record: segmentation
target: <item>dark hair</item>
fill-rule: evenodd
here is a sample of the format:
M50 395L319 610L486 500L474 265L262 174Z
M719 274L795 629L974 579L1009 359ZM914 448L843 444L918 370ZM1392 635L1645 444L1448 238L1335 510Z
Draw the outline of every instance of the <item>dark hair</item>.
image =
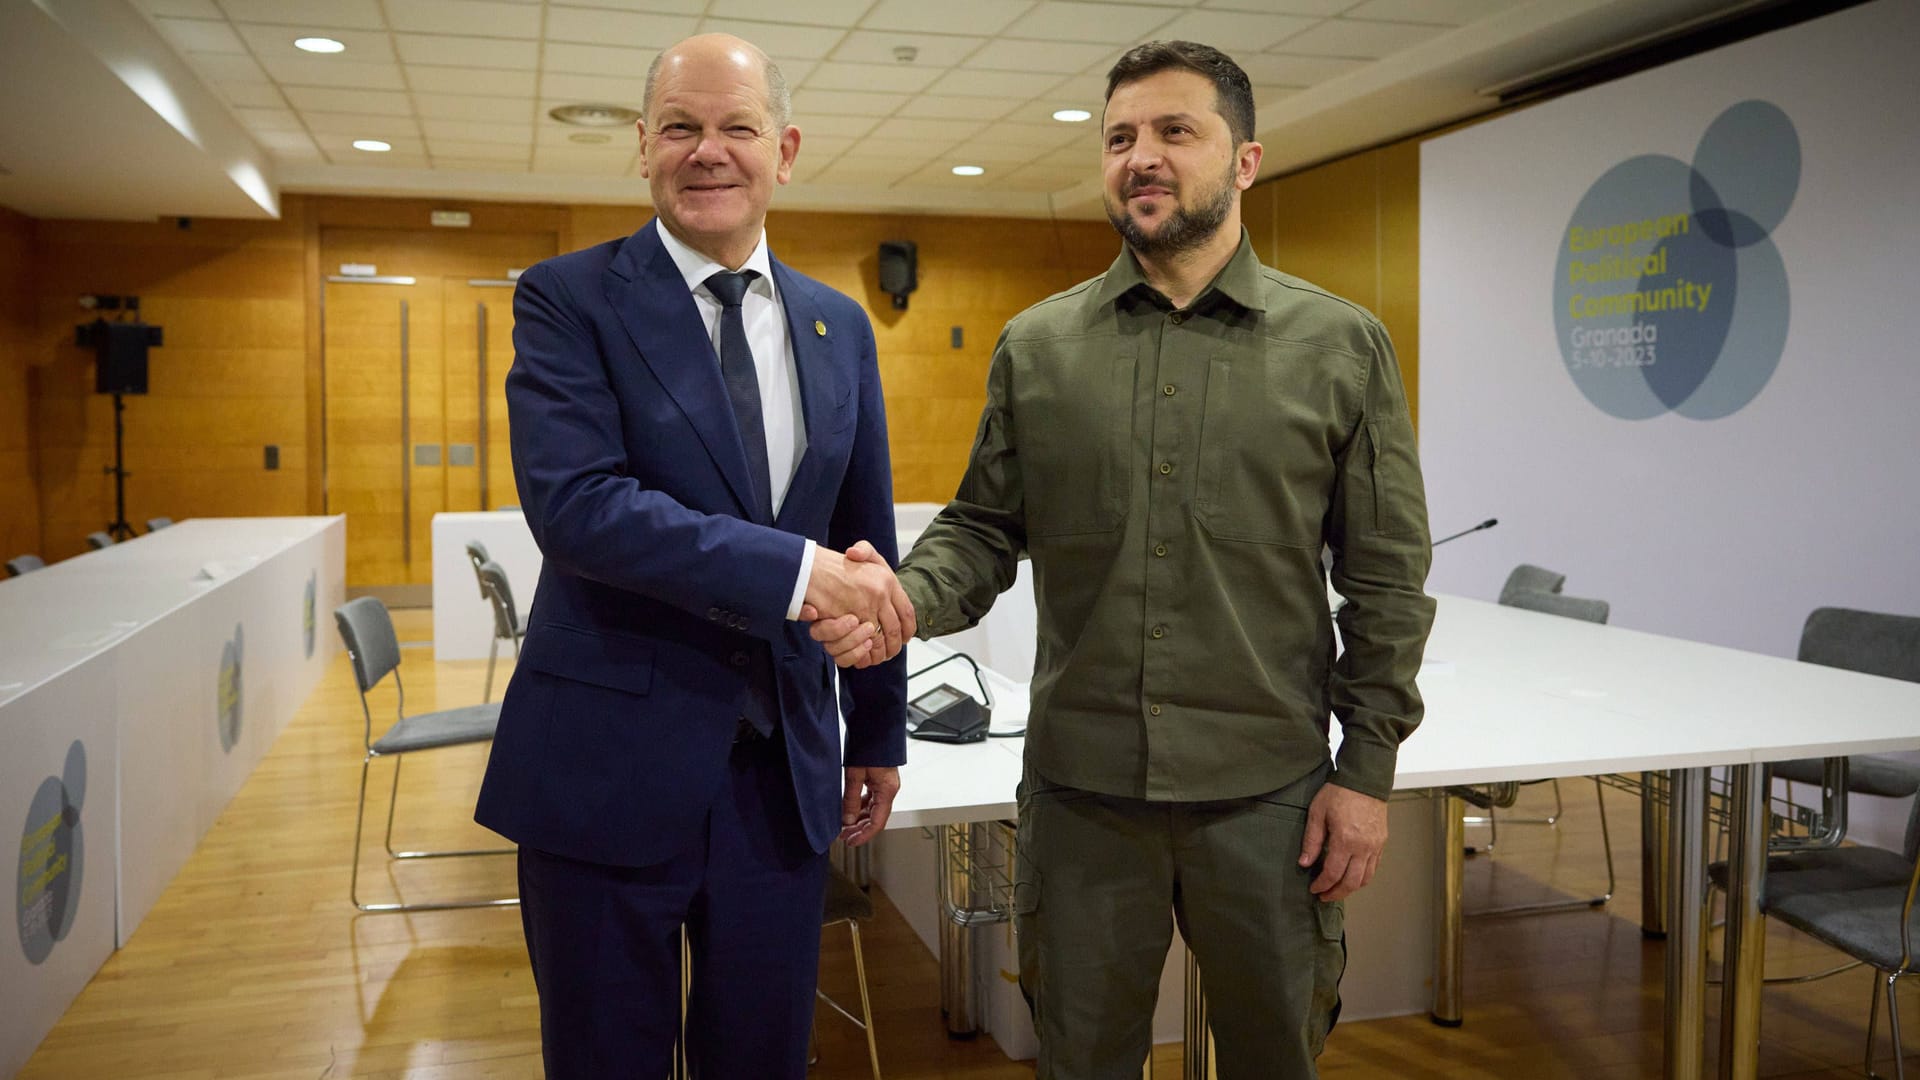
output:
M1225 119L1236 144L1254 139L1255 109L1250 80L1244 71L1226 54L1210 46L1186 41L1152 41L1132 48L1117 61L1109 72L1106 99L1110 101L1113 92L1121 86L1167 70L1185 70L1201 75L1214 84L1216 93L1215 109Z

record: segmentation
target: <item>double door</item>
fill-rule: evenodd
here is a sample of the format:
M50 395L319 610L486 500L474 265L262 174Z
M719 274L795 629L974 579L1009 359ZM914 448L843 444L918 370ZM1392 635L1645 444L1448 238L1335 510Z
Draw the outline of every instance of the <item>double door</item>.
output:
M347 582L356 587L419 586L432 582L431 519L438 512L491 509L516 503L503 383L512 358L512 270L554 253L553 234L522 236L494 234L451 245L437 236L422 241L343 230L344 236L322 235L323 267L356 264L363 272L327 275L323 297L326 508L347 518Z

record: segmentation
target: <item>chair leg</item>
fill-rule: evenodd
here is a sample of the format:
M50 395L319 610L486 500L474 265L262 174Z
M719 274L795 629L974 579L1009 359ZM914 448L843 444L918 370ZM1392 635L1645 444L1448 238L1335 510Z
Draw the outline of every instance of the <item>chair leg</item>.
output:
M1582 899L1525 903L1469 912L1465 914L1475 917L1491 917L1525 915L1590 908L1602 908L1612 899L1617 886L1608 820L1604 800L1604 787L1599 779L1594 777L1608 878L1607 890L1603 895Z
M357 811L350 891L350 898L359 911L373 913L414 912L509 906L518 906L521 900L516 896L471 901L415 903L411 904L398 902L373 904L359 902L357 894L357 885L364 820L365 802L370 765L376 754L369 753L364 760ZM516 854L517 847L455 851L396 852L392 850L391 835L402 757L396 755L393 792L390 801L385 846L393 859L399 859Z
M401 768L404 761L404 756L395 756L393 777L389 803L389 811L385 832L385 848L390 858L399 858L404 857L394 851L392 843L392 831L397 809L397 800Z
M1897 984L1898 974L1886 975L1886 991L1891 1039L1895 1065L1894 1074L1896 1080L1904 1080L1904 1056L1901 1037L1901 1030L1897 1002Z
M498 638L496 634L490 642L489 657L485 685L483 692L483 703L489 703L491 699L491 690L497 657Z
M350 881L350 898L356 908L363 911L368 909L357 900L357 883L360 860L367 782L372 757L370 753L363 761L363 765L356 819L356 824L353 851L352 871Z
M861 936L858 920L849 920L849 925L862 1010L863 1022L868 1045L873 1080L882 1080L877 1050L877 1041L861 945Z
M392 833L395 819L401 766L404 760L404 755L394 755L395 767L385 837L385 847L390 858L396 860L463 857L486 855L504 855L518 853L515 847L480 849L444 850L419 850L395 851L392 841Z
M1876 970L1872 987L1865 1050L1865 1060L1864 1073L1871 1080L1879 1080L1878 1075L1874 1072L1873 1063L1875 1041L1882 989L1881 974Z

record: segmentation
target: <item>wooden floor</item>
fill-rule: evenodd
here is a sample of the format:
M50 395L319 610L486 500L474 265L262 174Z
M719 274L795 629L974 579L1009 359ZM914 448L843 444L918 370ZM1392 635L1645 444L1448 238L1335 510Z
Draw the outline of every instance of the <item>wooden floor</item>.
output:
M356 916L346 894L363 723L344 654L129 942L80 995L20 1075L34 1080L387 1077L539 1077L537 1006L515 909ZM1340 1025L1321 1061L1325 1078L1623 1078L1660 1076L1662 948L1639 934L1637 813L1631 796L1608 793L1620 890L1610 909L1520 918L1468 920L1465 1027L1448 1031L1419 1016ZM864 939L883 1068L895 1080L995 1080L1033 1076L1030 1064L1009 1062L989 1039L949 1042L940 1021L936 964L883 895ZM1469 908L1516 901L1551 886L1584 895L1605 887L1592 784L1564 782L1568 814L1557 828L1505 825L1496 852L1468 862ZM1767 990L1761 1075L1798 1078L1859 1076L1870 975L1856 970L1818 983ZM422 755L406 768L396 840L403 845L484 843L490 836L469 822L485 748L463 748ZM362 889L411 899L511 894L512 859L427 861L389 872L384 856L365 856ZM429 647L403 650L410 712L474 702L480 697L484 662L435 662ZM866 1077L865 1044L854 1027L827 1013L819 1020L820 1079ZM1833 954L1776 926L1768 940L1768 970L1801 972L1831 966ZM846 932L836 927L825 935L822 986L843 1003L857 1003ZM430 636L428 612L396 612L402 641ZM370 817L383 821L390 767L376 764ZM1163 1080L1180 1075L1179 1046L1157 1047L1154 1073ZM1551 806L1549 787L1528 789L1518 815ZM366 850L380 851L376 824Z

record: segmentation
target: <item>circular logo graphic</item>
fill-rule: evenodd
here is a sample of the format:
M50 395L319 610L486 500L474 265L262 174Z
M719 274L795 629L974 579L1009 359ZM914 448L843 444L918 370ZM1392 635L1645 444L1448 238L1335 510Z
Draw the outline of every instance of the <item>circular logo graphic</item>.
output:
M242 716L242 685L243 627L236 623L232 639L224 644L217 682L217 725L223 751L230 752L237 743L240 735Z
M304 657L308 659L312 659L316 642L317 571L311 573L305 585L302 620Z
M77 915L84 862L84 852L80 810L86 794L86 756L82 742L71 743L60 778L49 776L40 784L30 804L21 837L17 891L17 923L22 949L29 963L39 965L50 955L55 944L66 937Z
M1728 108L1707 127L1690 163L1662 155L1640 155L1617 164L1594 183L1574 210L1555 267L1554 314L1562 358L1576 386L1593 405L1620 419L1641 420L1669 413L1706 421L1732 415L1756 398L1778 366L1787 336L1791 295L1784 263L1770 236L1794 202L1801 172L1800 141L1786 113L1768 102L1751 99Z

